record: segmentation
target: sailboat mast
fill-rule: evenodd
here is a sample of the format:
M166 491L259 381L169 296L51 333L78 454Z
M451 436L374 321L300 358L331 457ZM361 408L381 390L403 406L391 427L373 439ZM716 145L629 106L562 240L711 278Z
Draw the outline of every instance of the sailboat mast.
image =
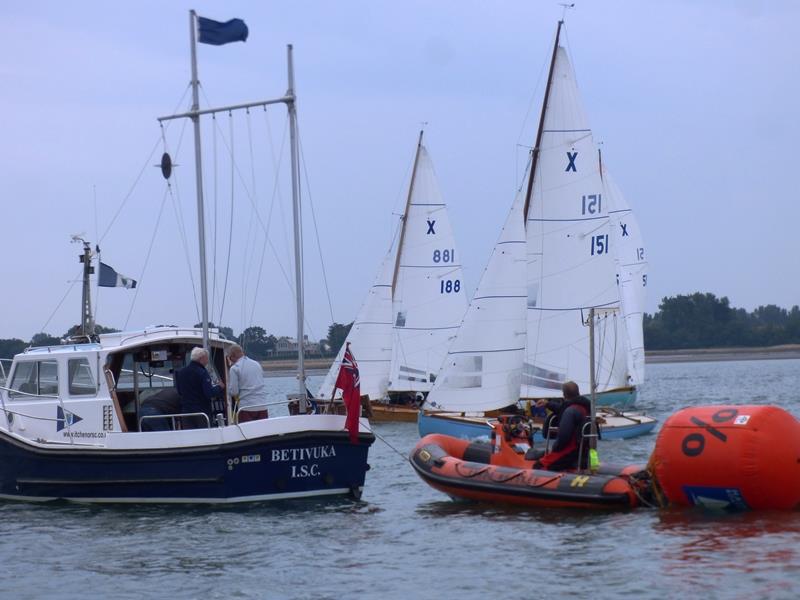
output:
M299 154L297 136L296 96L294 90L293 60L292 53L293 48L290 43L287 47L288 79L288 88L285 96L289 117L292 189L293 207L294 241L296 292L297 334L298 346L298 371L297 375L301 400L307 398L305 369L304 362L304 301L302 241L302 221L301 202L299 188Z
M199 83L197 73L196 38L196 26L197 16L195 10L190 10L190 19L191 61L192 76L191 80L192 94L192 104L190 117L193 123L195 154L197 206L201 300L201 315L203 334L203 346L207 351L209 348L209 331L206 254L203 192L202 177L202 162L199 105Z
M532 161L524 207L524 219L527 224L528 213L533 187L533 183L537 165L544 125L545 116L549 99L554 72L554 68L560 37L560 32L564 21L561 19L558 23L548 77L545 90L537 134L534 146L532 152Z
M419 135L418 144L415 157L409 188L401 229L395 260L395 265L392 282L392 293L394 293L396 286L400 263L408 215L416 177L418 163L422 145L424 130L421 130Z

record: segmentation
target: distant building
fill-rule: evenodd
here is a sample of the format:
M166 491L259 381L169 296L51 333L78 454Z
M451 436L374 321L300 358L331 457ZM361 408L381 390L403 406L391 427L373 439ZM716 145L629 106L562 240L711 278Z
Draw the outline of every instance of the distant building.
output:
M285 336L281 336L277 341L275 347L275 353L284 353L297 352L298 348L298 344L295 338ZM308 336L304 335L304 352L313 354L320 352L320 343L309 341Z

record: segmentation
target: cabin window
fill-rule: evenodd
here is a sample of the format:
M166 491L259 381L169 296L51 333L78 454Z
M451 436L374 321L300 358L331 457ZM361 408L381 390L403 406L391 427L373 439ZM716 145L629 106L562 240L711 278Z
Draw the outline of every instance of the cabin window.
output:
M96 394L97 390L94 377L87 358L83 357L75 359L68 359L68 376L69 392L70 396L92 396Z
M45 360L41 361L28 361L18 363L15 368L11 386L10 396L18 398L22 398L34 396L43 396L54 397L58 395L58 363L53 360Z

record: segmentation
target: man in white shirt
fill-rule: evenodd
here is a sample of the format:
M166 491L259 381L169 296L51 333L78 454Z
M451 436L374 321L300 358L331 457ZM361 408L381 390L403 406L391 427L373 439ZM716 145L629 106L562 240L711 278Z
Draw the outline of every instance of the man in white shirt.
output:
M264 382L264 373L260 364L254 360L246 356L239 345L235 344L228 349L228 357L230 365L228 389L232 398L238 397L238 423L268 418L267 403L267 394Z

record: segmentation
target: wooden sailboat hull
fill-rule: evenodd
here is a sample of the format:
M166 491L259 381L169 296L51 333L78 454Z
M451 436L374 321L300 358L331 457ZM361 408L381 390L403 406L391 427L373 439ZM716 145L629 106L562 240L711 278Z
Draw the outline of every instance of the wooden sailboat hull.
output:
M461 439L473 439L490 436L491 430L488 420L493 415L479 416L466 416L456 413L433 413L420 411L418 421L418 430L421 437L431 434L441 434L455 437ZM640 413L626 413L604 412L602 410L597 413L606 421L600 425L602 440L628 439L651 433L657 424L657 420ZM540 432L537 432L534 439L539 442L543 439Z

